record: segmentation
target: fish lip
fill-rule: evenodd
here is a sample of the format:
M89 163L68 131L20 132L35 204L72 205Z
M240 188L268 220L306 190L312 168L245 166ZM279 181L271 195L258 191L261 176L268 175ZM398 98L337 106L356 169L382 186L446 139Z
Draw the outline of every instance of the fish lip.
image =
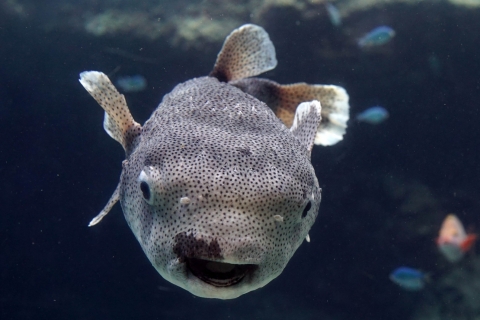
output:
M206 259L196 258L185 258L185 267L189 274L190 274L199 280L214 287L223 288L238 285L251 276L258 269L258 265L254 264L236 264Z

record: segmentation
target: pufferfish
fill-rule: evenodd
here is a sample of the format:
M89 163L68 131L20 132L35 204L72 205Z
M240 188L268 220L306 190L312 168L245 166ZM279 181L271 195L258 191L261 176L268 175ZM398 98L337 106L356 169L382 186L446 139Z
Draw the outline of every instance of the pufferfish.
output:
M308 233L317 216L321 199L321 191L311 161L311 151L314 144L331 145L341 140L345 132L349 113L348 95L343 88L331 85L310 85L303 83L284 85L265 79L250 78L274 68L277 63L274 47L265 30L259 26L248 24L235 30L227 37L210 75L193 79L177 85L163 100L143 126L134 121L123 95L119 93L106 75L96 71L87 71L80 74L80 82L105 111L104 130L122 145L126 153L118 186L100 214L91 221L90 226L96 225L119 200L126 220L150 262L163 278L199 297L231 299L264 286L279 275L304 239L309 239Z

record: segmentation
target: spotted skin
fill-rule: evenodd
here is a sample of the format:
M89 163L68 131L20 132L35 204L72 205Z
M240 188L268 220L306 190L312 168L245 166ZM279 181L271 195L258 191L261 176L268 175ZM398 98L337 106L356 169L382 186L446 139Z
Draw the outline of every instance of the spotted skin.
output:
M177 85L163 100L142 128L130 118L127 106L108 85L109 80L102 72L82 72L80 81L105 110L108 118L106 129L113 138L125 145L126 155L118 188L102 213L93 220L91 225L98 223L119 198L127 222L152 265L167 280L200 297L230 299L262 287L280 274L296 250L305 239L317 216L321 198L321 190L309 158L321 116L321 107L318 101L304 102L297 108L291 128L287 128L266 103L228 83L233 79L266 71L275 59L273 47L264 30L254 25L246 25L233 32L224 47L231 47L228 55L219 54L212 76L196 78ZM257 58L244 61L244 56Z

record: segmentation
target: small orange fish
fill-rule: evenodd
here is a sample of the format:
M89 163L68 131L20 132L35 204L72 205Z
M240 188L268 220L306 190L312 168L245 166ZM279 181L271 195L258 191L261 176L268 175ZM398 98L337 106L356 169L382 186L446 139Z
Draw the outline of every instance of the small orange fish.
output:
M449 214L445 219L442 224L439 235L436 242L441 253L451 262L456 262L460 260L467 251L471 249L477 238L477 234L467 234L461 222L455 214Z

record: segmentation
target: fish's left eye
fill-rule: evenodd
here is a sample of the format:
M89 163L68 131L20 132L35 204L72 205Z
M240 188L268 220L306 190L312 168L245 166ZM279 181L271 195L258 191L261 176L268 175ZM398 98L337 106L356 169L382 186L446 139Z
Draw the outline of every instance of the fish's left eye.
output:
M305 218L308 213L308 212L311 208L311 201L309 201L304 209L302 213L302 218Z

